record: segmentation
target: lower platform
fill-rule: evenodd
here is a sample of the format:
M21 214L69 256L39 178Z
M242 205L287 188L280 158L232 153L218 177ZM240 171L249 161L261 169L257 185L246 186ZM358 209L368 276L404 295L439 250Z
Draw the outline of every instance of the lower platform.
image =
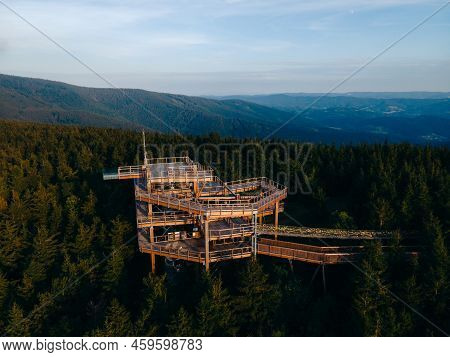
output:
M293 242L290 234L285 239L281 233L278 238L257 236L256 241L256 253L252 245L252 236L242 236L225 244L226 240L217 241L211 240L208 257L209 262L216 262L228 260L241 259L251 257L253 253L312 264L329 265L352 263L362 259L366 247L361 244L355 245L354 237L368 236L367 232L359 234L352 232L347 236L347 242L354 241L348 245L340 245L339 242L332 245L321 243L311 243L311 238L318 238L314 233L302 230L301 234L307 236L307 243ZM150 243L144 230L139 230L139 247L142 252L182 260L206 264L207 258L205 247L205 241L203 237L173 240ZM378 239L389 237L387 232L373 232L365 239ZM409 247L406 251L407 256L417 255L417 247ZM230 221L226 224L218 222L214 228L229 229ZM330 234L336 232L326 232L327 238L333 237L336 242L336 237ZM235 222L238 226L243 222L237 221ZM389 248L383 245L385 249Z
M206 254L204 240L205 239L196 238L182 240L154 243L140 241L140 252L153 254L170 258L183 260L200 263L206 263ZM250 257L252 253L251 243L247 240L246 242L242 242L222 244L212 244L209 253L209 262L215 262L234 259L238 259Z

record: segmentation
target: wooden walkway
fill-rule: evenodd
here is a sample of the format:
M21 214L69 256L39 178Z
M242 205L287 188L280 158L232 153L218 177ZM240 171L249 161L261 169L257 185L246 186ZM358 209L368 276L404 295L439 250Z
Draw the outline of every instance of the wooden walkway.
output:
M280 225L277 230L274 225L265 224L261 225L258 225L257 230L258 234L268 236L291 237L306 238L329 239L340 239L367 240L388 239L392 237L392 232L388 231L362 230L350 230L336 229L316 228L312 228L296 226L284 226Z
M312 264L328 265L345 264L356 262L363 257L365 248L363 245L351 246L320 246L309 244L303 244L263 238L257 238L257 254L302 262ZM140 251L150 253L166 257L200 263L204 263L206 258L204 246L204 240L192 238L190 239L152 243L145 240L140 241ZM217 262L232 259L248 258L252 255L252 248L250 243L235 243L233 244L222 244L212 247L209 253L210 262ZM417 251L412 247L405 253L410 256L417 255Z
M257 242L257 253L261 255L266 255L291 260L293 260L316 264L324 264L326 265L353 262L361 258L364 248L363 246L349 246L345 247L339 246L318 246L307 244L294 243L271 239L260 238Z
M258 195L247 197L234 198L212 197L206 200L198 200L194 198L181 198L168 192L164 194L148 192L142 189L140 184L136 182L135 189L135 194L136 200L141 201L176 210L186 212L190 214L203 215L216 218L237 217L251 216L257 212L257 214L263 214L269 208L286 198L288 189L262 177L259 181L259 186L264 185L268 187L266 191Z

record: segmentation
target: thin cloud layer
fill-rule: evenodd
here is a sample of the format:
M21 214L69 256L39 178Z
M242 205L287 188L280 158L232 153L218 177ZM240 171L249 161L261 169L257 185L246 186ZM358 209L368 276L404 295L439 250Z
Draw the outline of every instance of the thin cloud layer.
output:
M436 1L410 0L327 0L321 1L275 0L218 0L130 1L104 0L59 2L52 0L4 0L8 5L99 72L119 80L121 86L190 94L250 93L260 91L268 92L283 91L327 91L327 85L336 78L330 72L346 74L346 66L362 64L443 3ZM101 85L96 78L7 9L0 5L0 72L44 77L86 85ZM383 90L393 90L399 83L396 73L402 73L402 66L414 64L416 69L412 80L402 81L405 90L449 90L446 79L433 74L446 73L445 60L450 57L448 46L449 8L445 10L379 60L379 65L387 68L389 75L378 77L375 82ZM348 91L362 87L356 78L348 84ZM298 72L298 68L309 68L309 72ZM364 90L373 90L368 82ZM436 76L437 82L429 81Z

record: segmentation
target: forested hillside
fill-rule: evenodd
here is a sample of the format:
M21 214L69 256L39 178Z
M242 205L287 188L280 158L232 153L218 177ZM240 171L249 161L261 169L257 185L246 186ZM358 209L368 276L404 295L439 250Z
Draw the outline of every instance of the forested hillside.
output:
M425 147L386 144L343 146L314 145L305 169L311 183L312 195L295 194L288 197L286 211L305 225L326 227L390 229L419 232L420 255L415 259L403 259L401 233L395 234L390 250L382 252L378 244L368 245L366 258L358 265L365 274L351 266L327 267L327 291L323 291L321 279L312 279L315 267L295 262L291 268L287 261L266 258L215 265L208 275L198 265L186 265L179 273L158 260L158 274L151 276L149 256L138 252L135 231L133 188L129 182L102 182L102 169L137 162L137 150L141 137L137 132L114 129L48 125L0 121L0 334L14 336L64 336L189 335L212 336L340 336L443 335L442 330L450 332L450 292L449 284L450 152L447 147ZM277 173L286 169L284 158L272 152L263 160L268 162L266 175L276 177ZM165 145L183 142L178 136L148 133L147 140L151 145ZM188 138L196 145L225 143L219 135ZM231 179L237 171L222 161L215 164L221 174ZM288 163L291 171L286 183L290 185L300 166L294 154ZM284 224L295 224L284 217ZM411 310L418 310L426 319ZM399 301L389 290L404 301Z
M405 93L364 93L330 94L326 96L322 94L284 94L217 97L221 99L242 100L276 109L290 111L294 113L303 113L299 117L304 122L309 121L322 128L331 128L349 133L353 132L355 137L365 134L378 134L392 141L405 141L419 143L450 142L450 98L448 93L435 93L407 92Z
M253 136L261 136L267 134L289 118L290 114L279 110L237 100L220 101L197 97L152 92L135 89L91 88L75 86L59 82L4 75L0 75L0 118L13 119L61 124L74 124L90 126L131 128L142 127L163 132L174 133L176 130L185 134L219 132L225 135L247 136L250 132Z
M225 136L263 138L267 136L292 140L328 143L384 142L441 143L450 142L450 98L421 99L398 98L394 99L367 98L355 96L332 96L322 97L310 95L299 96L282 94L266 96L240 96L215 99L153 92L135 89L95 88L80 87L60 82L5 75L0 74L0 118L57 124L135 129L145 128L171 134L178 132L183 134L204 135L215 132Z

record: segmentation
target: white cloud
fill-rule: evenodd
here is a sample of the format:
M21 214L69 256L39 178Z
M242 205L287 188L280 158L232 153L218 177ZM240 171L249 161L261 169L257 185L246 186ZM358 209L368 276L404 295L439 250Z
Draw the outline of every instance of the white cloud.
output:
M197 0L193 0L189 2L196 8L202 8L206 11L210 10L210 14L217 17L226 16L253 15L275 15L296 14L313 12L336 11L342 10L353 11L357 9L366 9L364 10L419 4L434 4L437 6L442 5L442 2L437 0L211 0L207 1Z
M322 86L345 73L345 64L360 63L362 58L373 55L374 50L370 46L381 47L393 39L381 36L374 38L380 42L370 43L359 29L349 27L351 34L341 34L337 41L332 36L349 17L357 17L361 12L420 4L428 4L437 9L442 0L214 0L130 0L125 2L117 0L14 0L3 0L30 21L95 69L119 80L119 85L174 92L197 93L233 93L233 82L246 92L253 92L267 85L267 91L295 91L295 83L300 83L298 90L307 90L308 82L312 91L319 91L312 83ZM77 82L78 74L87 71L63 52L0 4L0 71L7 71L12 74L31 73L36 77L42 77L46 72L50 78ZM369 27L378 21L395 22L399 17L393 16L387 19L377 17L367 23ZM290 28L284 25L284 17L294 17ZM323 64L319 61L325 57L340 65ZM391 11L399 15L404 7ZM354 56L342 61L350 52ZM132 67L133 72L123 73ZM87 79L83 84L92 85ZM303 59L303 64L294 59ZM218 91L213 90L216 82ZM265 21L274 18L278 21ZM281 90L284 82L286 89ZM317 36L312 42L311 36Z

